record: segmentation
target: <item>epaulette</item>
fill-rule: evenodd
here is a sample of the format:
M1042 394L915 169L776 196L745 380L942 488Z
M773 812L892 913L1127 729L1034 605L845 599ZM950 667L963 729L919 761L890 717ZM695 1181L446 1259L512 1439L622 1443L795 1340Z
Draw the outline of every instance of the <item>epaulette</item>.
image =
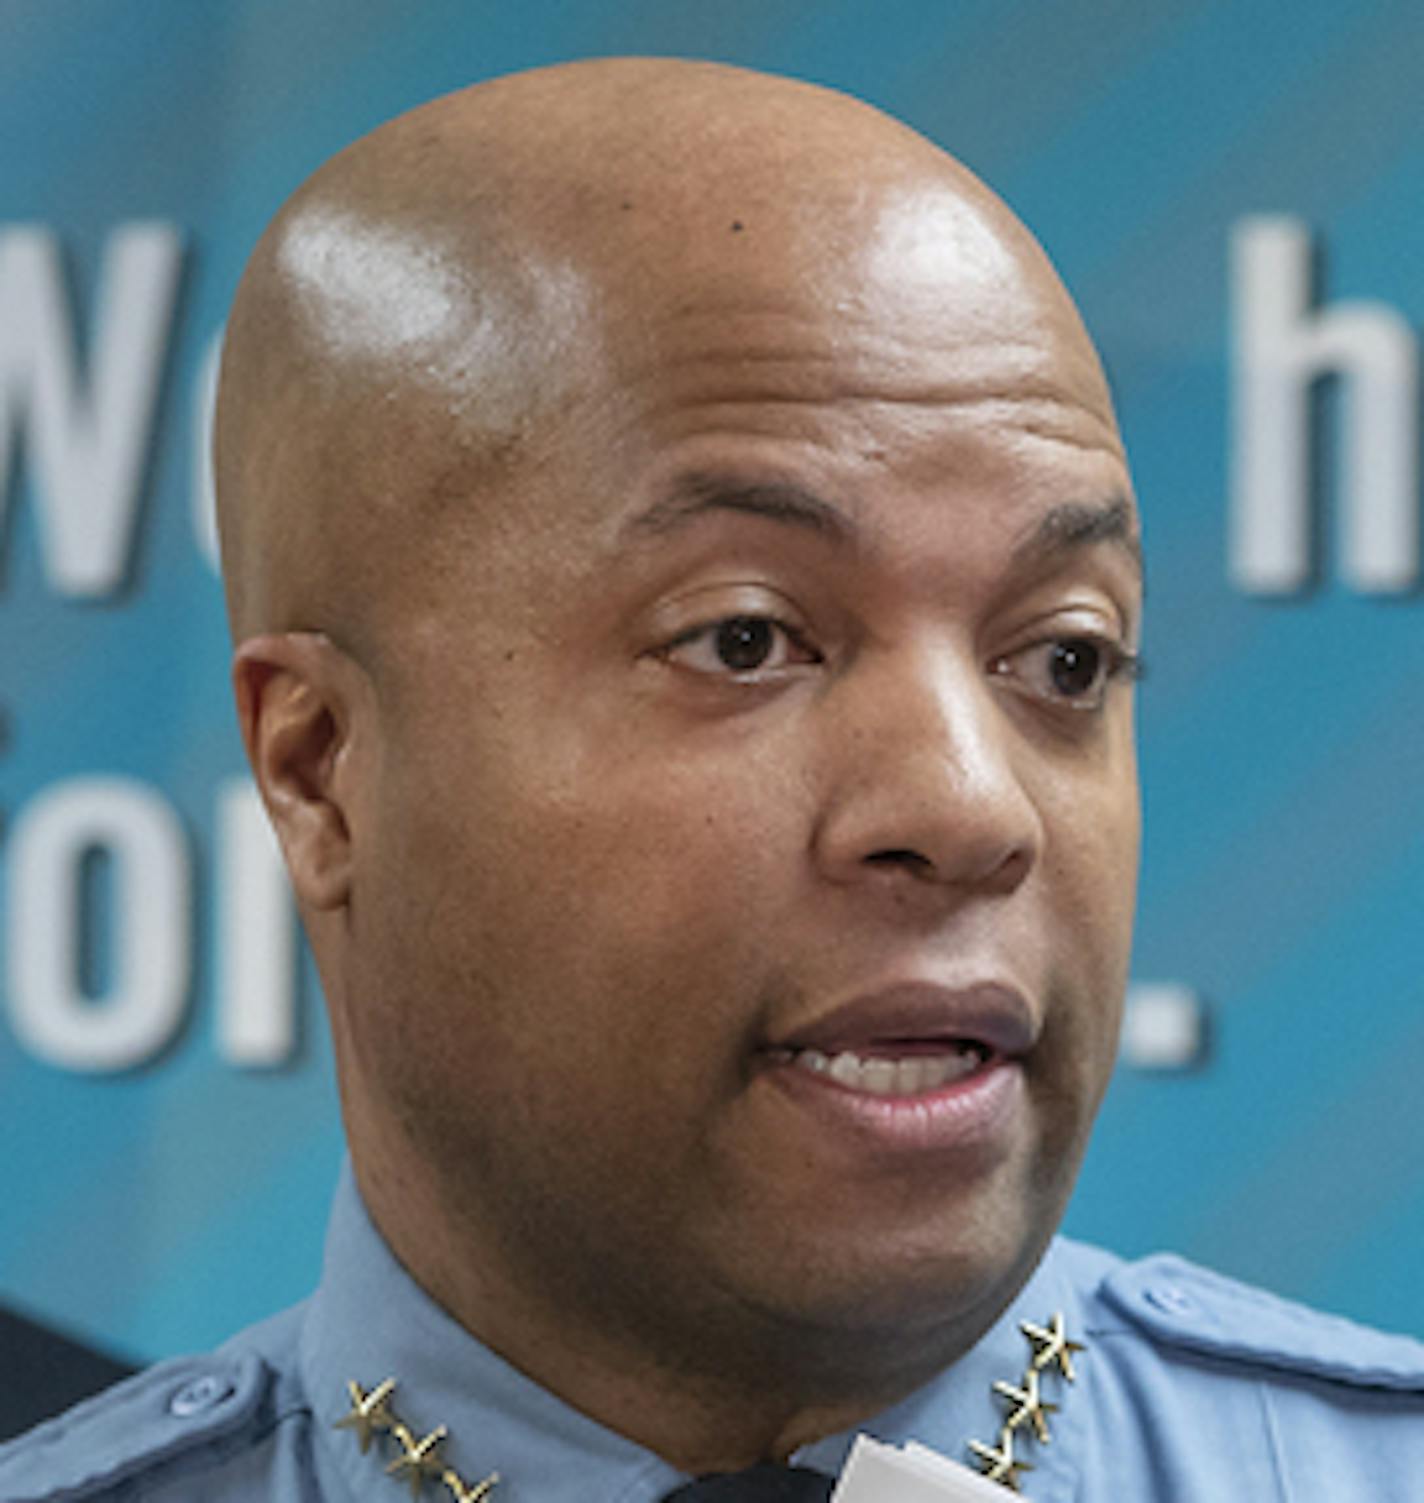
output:
M1210 1358L1367 1388L1424 1394L1424 1344L1405 1336L1383 1333L1340 1317L1324 1314L1197 1266L1177 1256L1161 1254L1128 1264L1114 1271L1101 1285L1104 1300L1132 1325L1160 1343Z
M195 1448L214 1444L234 1435L254 1418L272 1376L261 1358L250 1352L177 1359L148 1369L0 1447L0 1503L43 1503L52 1499L78 1500L94 1497Z

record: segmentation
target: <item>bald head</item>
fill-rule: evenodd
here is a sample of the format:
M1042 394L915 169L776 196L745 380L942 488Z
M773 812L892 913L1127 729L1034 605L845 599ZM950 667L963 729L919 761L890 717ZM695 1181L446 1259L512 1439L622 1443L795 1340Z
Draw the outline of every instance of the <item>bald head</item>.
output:
M228 329L218 407L216 454L219 517L232 622L238 641L262 631L322 628L358 652L376 653L381 635L372 613L439 562L439 525L475 526L483 498L559 430L576 442L593 394L614 410L622 382L658 362L667 328L691 317L798 318L785 293L852 328L874 327L884 289L942 311L956 301L967 340L991 331L1007 352L1044 317L1059 320L1079 342L1072 359L1094 362L1065 294L1032 238L983 184L927 140L861 102L809 85L704 63L630 59L578 63L507 77L446 96L391 122L331 160L291 198L260 242L238 292ZM603 411L597 441L617 433L616 413Z

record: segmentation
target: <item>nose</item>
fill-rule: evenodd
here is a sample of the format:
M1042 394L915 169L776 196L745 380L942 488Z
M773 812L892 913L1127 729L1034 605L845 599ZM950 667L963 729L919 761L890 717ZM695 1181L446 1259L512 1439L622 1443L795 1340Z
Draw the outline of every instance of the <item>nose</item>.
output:
M830 721L828 791L815 832L816 856L825 874L836 882L958 889L967 893L1006 894L1019 886L1037 862L1045 838L1041 813L1022 777L1027 750L1004 701L970 653L944 648L866 659L840 684L841 698Z

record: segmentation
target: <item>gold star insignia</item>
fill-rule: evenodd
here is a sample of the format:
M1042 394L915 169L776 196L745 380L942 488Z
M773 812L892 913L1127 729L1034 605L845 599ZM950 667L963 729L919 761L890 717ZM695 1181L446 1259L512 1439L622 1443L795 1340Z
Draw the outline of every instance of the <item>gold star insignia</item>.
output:
M447 1429L442 1425L418 1441L404 1427L397 1433L404 1452L387 1466L387 1472L397 1478L404 1476L409 1481L412 1498L418 1498L424 1480L443 1481L444 1464L437 1454L438 1448L447 1436Z
M1058 1312L1053 1315L1050 1325L1046 1328L1027 1321L1021 1322L1020 1329L1033 1345L1032 1371L1041 1372L1056 1363L1065 1381L1074 1382L1076 1377L1071 1360L1072 1353L1085 1351L1084 1345L1067 1339L1062 1313Z
M1057 1412L1059 1406L1045 1401L1041 1396L1039 1371L1031 1367L1024 1376L1024 1386L1020 1388L1006 1382L994 1382L993 1391L1009 1402L1011 1408L1005 1423L1009 1430L1015 1430L1030 1423L1040 1443L1048 1444L1051 1439L1046 1415Z
M456 1503L480 1503L493 1489L500 1479L497 1472L491 1474L472 1486L467 1487L453 1470L448 1470L444 1473L443 1480L453 1495Z
M396 1385L395 1380L388 1378L369 1393L364 1393L358 1383L350 1381L347 1386L353 1408L348 1413L334 1423L334 1428L351 1428L355 1431L361 1452L366 1454L374 1434L390 1431L395 1423L387 1405Z
M1019 1492L1019 1472L1034 1470L1030 1464L1015 1460L1013 1453L1013 1434L1007 1429L1000 1434L1000 1446L995 1448L973 1440L969 1441L969 1448L979 1460L981 1472L988 1480L1000 1483L1012 1491Z

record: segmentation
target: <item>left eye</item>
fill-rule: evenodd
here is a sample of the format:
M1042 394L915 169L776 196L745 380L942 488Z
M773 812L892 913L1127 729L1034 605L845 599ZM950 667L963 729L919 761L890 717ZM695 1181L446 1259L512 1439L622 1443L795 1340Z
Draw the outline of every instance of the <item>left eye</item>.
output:
M997 675L1018 677L1030 693L1078 709L1096 709L1102 706L1110 682L1121 675L1136 676L1140 672L1139 658L1114 642L1087 636L1067 636L1036 643L995 661L990 668Z
M708 674L746 675L799 663L816 662L819 658L791 628L771 617L755 615L736 615L709 623L685 634L667 648L667 657L682 666Z

